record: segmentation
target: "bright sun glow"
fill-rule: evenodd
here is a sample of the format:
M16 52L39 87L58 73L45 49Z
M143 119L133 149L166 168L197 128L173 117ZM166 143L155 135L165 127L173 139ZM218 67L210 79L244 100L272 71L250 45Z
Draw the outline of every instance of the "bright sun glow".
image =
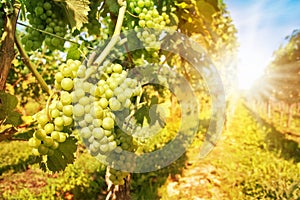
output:
M249 89L261 75L262 77L265 67L271 62L273 51L276 50L283 41L285 36L290 34L293 29L299 27L299 17L290 14L293 13L298 13L293 6L293 4L288 4L289 0L276 1L272 2L272 7L269 0L257 0L250 3L247 1L228 1L229 9L239 33L237 34L240 46L238 60L238 79L239 83L238 87L241 89Z
M251 88L251 87L259 77L263 75L265 67L266 67L267 63L265 58L260 58L260 56L249 52L249 54L244 55L246 56L241 57L238 63L238 75L237 73L238 79L238 87L241 89L246 90Z

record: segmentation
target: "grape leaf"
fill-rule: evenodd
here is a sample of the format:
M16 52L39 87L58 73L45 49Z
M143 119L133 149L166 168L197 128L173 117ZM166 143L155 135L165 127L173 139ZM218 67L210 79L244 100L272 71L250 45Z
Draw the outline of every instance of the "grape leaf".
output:
M21 114L15 111L12 111L8 113L7 118L5 122L5 124L12 124L13 126L17 126L21 124L22 124Z
M3 108L6 110L10 111L11 110L15 109L18 103L18 99L13 95L6 93L2 91L0 91L0 109Z
M114 14L118 14L119 6L118 2L116 1L118 0L106 0L105 2L108 7L109 11L113 13Z
M149 121L150 121L149 111L149 107L145 105L144 105L136 111L134 115L135 119L136 119L137 123L142 124L143 124L144 118L146 117L148 122Z
M151 101L150 107L152 105L158 104L158 97L156 96L152 96Z
M68 59L79 60L81 55L81 51L80 53L78 45L74 44L75 45L70 45L72 46L68 49L67 58Z
M206 2L213 6L218 12L223 4L223 1L221 0L206 0Z
M3 124L12 124L13 126L17 126L21 124L22 123L21 114L13 110L16 108L16 107L18 103L18 99L13 95L1 91L0 94L0 120L5 120L5 123Z
M211 4L204 1L196 1L196 8L199 14L203 15L205 19L206 21L207 19L207 22L211 23L212 21L212 15L217 11Z
M59 7L60 5L64 11L65 14L69 24L72 28L75 28L80 29L84 23L88 23L88 13L90 10L89 6L90 2L89 0L53 0L58 3Z
M64 143L60 143L59 148L55 150L53 155L47 157L47 165L48 169L54 172L57 172L65 169L67 165L73 163L75 158L74 154L77 148L76 143L76 139L73 137L69 137Z

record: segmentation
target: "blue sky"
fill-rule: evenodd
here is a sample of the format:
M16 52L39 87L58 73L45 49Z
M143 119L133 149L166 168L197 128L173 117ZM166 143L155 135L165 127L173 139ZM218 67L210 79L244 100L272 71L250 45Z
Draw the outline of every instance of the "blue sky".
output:
M240 78L245 82L253 82L257 77L263 73L264 66L266 66L271 60L273 51L277 49L279 45L283 43L286 36L291 34L294 29L300 29L300 0L224 0L233 19L234 23L238 30L238 37L240 45L239 62L238 69L239 67Z

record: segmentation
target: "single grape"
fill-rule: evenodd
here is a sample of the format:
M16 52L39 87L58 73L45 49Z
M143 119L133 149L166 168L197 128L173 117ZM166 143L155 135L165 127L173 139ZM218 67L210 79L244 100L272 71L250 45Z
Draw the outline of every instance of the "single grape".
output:
M83 116L85 112L84 106L80 104L76 104L73 108L73 112L74 116L79 117Z
M46 138L47 134L46 134L45 130L41 129L39 129L35 131L34 135L37 139L42 140L45 138Z
M70 78L65 78L61 81L61 85L62 89L67 90L65 91L69 91L73 89L74 83L72 79Z
M48 134L49 134L53 132L54 130L54 125L51 123L47 123L44 127L44 129L47 135Z
M112 119L113 118L107 117L103 119L102 126L104 129L109 130L113 128L114 126L114 120Z
M45 146L50 147L53 145L53 141L52 137L48 136L44 138L43 143Z
M63 108L63 114L67 116L72 116L73 112L73 106L71 105L65 105Z
M30 143L28 143L30 147L37 148L40 146L41 142L42 141L34 137L33 137L31 138L30 138L28 142Z
M51 136L53 140L57 140L58 142L59 138L60 135L58 131L53 131L51 134Z
M50 149L46 146L42 144L38 147L38 152L42 155L47 155L47 154L49 150Z

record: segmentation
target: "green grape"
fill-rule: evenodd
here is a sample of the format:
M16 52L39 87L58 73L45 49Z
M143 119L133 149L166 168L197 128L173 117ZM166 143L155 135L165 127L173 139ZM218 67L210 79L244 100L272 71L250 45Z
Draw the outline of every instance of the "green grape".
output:
M29 146L34 148L38 148L40 146L41 142L42 141L38 139L33 137L34 138L30 138L28 142Z
M60 116L60 111L57 109L55 109L51 111L51 116L52 118L56 118Z
M107 107L109 103L106 98L101 98L99 101L100 105L103 109L107 108Z
M53 145L53 141L52 137L48 136L43 139L43 144L47 147L51 147Z
M114 97L110 99L109 102L109 107L110 107L112 111L116 111L120 110L122 106L120 102Z
M73 118L68 116L63 116L63 120L64 122L63 126L66 126L64 127L69 126L73 123Z
M138 14L142 12L141 8L140 7L136 7L134 10L136 14L137 13Z
M65 142L66 138L66 134L62 132L60 132L58 143L59 141L60 143Z
M47 154L49 150L50 149L46 146L42 144L38 147L38 150L39 154L43 155L47 155Z
M95 128L99 128L102 124L102 120L100 119L94 119L92 123L92 124Z
M70 78L65 78L61 81L61 85L62 89L67 90L65 91L69 91L73 89L74 84L72 79Z
M44 127L44 129L46 133L47 134L51 134L54 130L54 125L51 123L47 123Z
M84 120L87 121L85 122L89 124L92 123L93 119L94 119L92 115L91 114L87 114L84 116Z
M37 129L39 130L35 131L34 135L35 137L36 138L40 140L44 140L42 139L46 138L47 134L46 134L45 130L41 129Z
M35 14L38 16L44 13L44 9L41 7L36 7L35 10Z
M49 2L45 2L43 5L43 8L46 10L51 10L52 7L50 3Z
M43 112L37 114L37 122L42 126L43 126L50 121L49 120L49 119L46 113L41 113Z
M28 38L26 42L22 41L25 46L25 49L29 51L31 50L34 51L42 46L43 40L47 46L52 50L57 49L63 50L64 45L64 41L55 37L50 36L41 32L44 31L60 36L64 37L67 32L67 23L57 19L63 18L63 13L61 13L59 5L53 4L53 2L49 0L41 1L37 4L34 0L30 0L25 2L25 7L29 14L27 16L29 22L32 27L41 30L41 31L26 29L26 35L23 37Z
M101 139L104 137L104 132L105 132L102 128L98 127L100 128L94 128L92 134L93 132L93 135L95 138L100 140Z
M73 106L71 105L65 105L63 108L63 114L70 117L71 115L72 117L73 111Z
M63 91L61 93L61 100L60 98L61 106L60 104L58 109L62 111L64 106L66 105L70 105L72 102L72 96L69 92Z
M80 133L82 137L87 139L91 137L92 135L92 133L88 127L85 127L81 129L80 132Z
M83 116L85 112L84 107L84 106L80 104L76 104L73 109L73 112L74 116L79 117Z
M53 141L53 146L52 144L51 149L57 149L59 147L59 143L55 141Z
M109 130L113 128L114 126L114 120L112 119L113 118L107 117L103 119L102 126L104 129Z
M58 131L53 131L51 134L52 139L58 141L59 139L60 134L59 133Z
M58 117L54 119L54 123L56 127L57 125L58 127L63 126L64 122L63 118L62 117Z
M145 4L145 3L143 0L139 0L137 3L137 5L139 8L143 8Z

